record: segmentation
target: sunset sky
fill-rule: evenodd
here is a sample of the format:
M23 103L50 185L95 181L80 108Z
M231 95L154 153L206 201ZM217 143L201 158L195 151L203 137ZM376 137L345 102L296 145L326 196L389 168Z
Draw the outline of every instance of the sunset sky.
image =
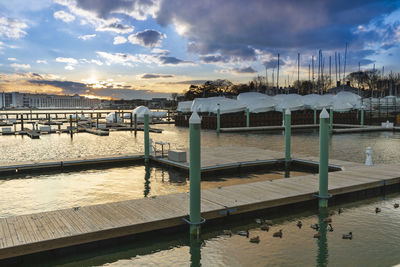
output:
M374 65L380 70L400 72L400 1L370 0L329 0L323 1L301 0L228 0L53 0L0 0L0 90L64 94L78 94L130 99L135 98L169 97L172 92L180 93L191 84L200 84L206 80L227 79L235 83L247 82L259 75L265 76L267 66L270 83L273 68L276 75L277 52L281 55L280 85L297 80L297 53L301 53L301 77L308 80L308 69L312 55L317 56L320 48L325 58L325 73L329 67L329 56L334 57L335 52L341 53L342 68L345 45L348 42L347 72L358 69L359 61L363 69L370 68Z

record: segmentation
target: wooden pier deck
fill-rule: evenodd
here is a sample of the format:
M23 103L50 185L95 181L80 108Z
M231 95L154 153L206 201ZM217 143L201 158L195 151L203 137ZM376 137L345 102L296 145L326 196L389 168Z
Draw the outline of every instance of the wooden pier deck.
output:
M175 194L89 206L59 210L5 218L0 218L0 259L3 259L103 240L156 230L168 228L185 224L182 219L187 217L189 213L189 193L184 193ZM307 175L298 177L250 183L202 190L201 209L202 215L206 220L210 220L223 217L229 214L238 214L312 200L314 195L318 190L318 175ZM335 196L400 183L400 164L369 166L347 162L343 171L334 172L329 174L329 193Z
M28 129L29 128L24 128L24 130L23 130L30 138L35 139L39 139L40 137L40 133L34 130Z

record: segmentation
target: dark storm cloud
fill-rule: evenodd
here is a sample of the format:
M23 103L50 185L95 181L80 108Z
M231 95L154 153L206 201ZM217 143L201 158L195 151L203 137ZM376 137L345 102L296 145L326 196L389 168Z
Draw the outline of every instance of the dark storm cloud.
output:
M201 62L206 63L224 63L228 62L227 58L220 55L208 55L206 56L200 56L200 58Z
M146 29L145 31L139 32L133 34L128 37L129 41L134 44L138 44L147 47L151 48L155 46L157 46L161 44L161 40L163 39L165 35L160 32L153 30Z
M179 59L175 57L169 56L161 56L157 58L160 60L161 64L165 65L168 64L173 65L186 64L191 63L193 62L187 61L186 61Z
M234 68L233 71L234 72L239 74L252 73L256 73L257 71L253 69L253 68L249 66L249 67L238 68Z

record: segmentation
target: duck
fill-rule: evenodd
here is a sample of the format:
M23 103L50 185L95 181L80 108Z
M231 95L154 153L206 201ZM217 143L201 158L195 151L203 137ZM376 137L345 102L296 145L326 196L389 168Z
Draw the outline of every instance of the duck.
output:
M273 237L278 237L282 238L283 235L282 230L281 228L278 232L273 233Z
M381 212L381 209L377 207L375 209L375 213L377 213Z
M259 243L260 241L260 240L259 236L254 237L250 238L249 242L250 241L252 243Z
M75 211L78 211L80 207L79 206L77 207L73 207L74 212Z
M352 232L347 233L349 234L343 234L342 237L344 239L352 239Z
M338 209L338 214L339 214L343 213L343 209L341 208Z
M393 208L399 208L399 203L395 203L393 206L395 207Z
M311 224L311 226L310 227L315 230L319 230L319 225L317 224Z
M262 220L261 219L257 219L254 221L258 224L262 224Z
M223 230L223 235L233 236L232 235L232 231L230 230Z
M272 220L265 220L265 224L272 226L273 224Z
M318 238L318 240L321 236L321 232L316 232L318 233L314 234L314 238Z
M246 236L248 239L249 235L249 231L247 230L245 231L239 231L237 234L241 236Z
M300 228L302 227L302 222L301 221L297 221L296 224L297 227Z
M323 221L327 223L331 223L332 221L333 220L329 217L326 218L325 217Z
M264 231L269 231L269 226L265 224L264 224L260 226L260 229Z
M328 230L329 232L333 232L333 228L331 224L329 222L328 226Z

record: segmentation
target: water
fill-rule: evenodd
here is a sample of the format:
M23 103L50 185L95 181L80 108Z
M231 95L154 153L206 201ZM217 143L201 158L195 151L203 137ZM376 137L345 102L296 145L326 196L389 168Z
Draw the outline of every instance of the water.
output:
M266 213L259 216L224 223L224 226L206 226L202 235L202 242L189 242L187 232L183 233L155 236L150 235L116 247L102 249L89 253L80 254L52 260L47 259L38 262L42 265L56 266L191 266L196 266L200 265L205 266L375 266L392 266L400 263L400 254L398 250L398 245L400 241L400 209L393 208L393 203L400 202L400 193L384 197L379 197L342 205L343 213L332 215L333 232L325 231L319 240L312 237L317 232L310 228L311 224L318 223L319 217L317 210L293 210L277 216ZM226 229L230 229L234 232L249 229L250 237L260 236L260 244L251 244L247 238L239 235L227 236L221 233ZM255 218L272 219L274 223L269 232L261 231L255 222ZM273 238L271 233L283 229L283 238ZM353 231L353 240L343 240L341 235ZM300 230L294 223L298 220L302 220L303 226ZM375 215L375 207L380 207L383 211ZM336 211L340 206L333 206L329 208Z
M106 137L83 133L75 134L72 140L68 134L56 134L42 135L40 140L33 140L26 136L0 136L0 149L8 153L0 153L0 164L7 164L24 161L32 161L61 160L71 158L79 158L122 155L132 153L143 152L143 132L137 132L137 136L132 132L111 131L110 136ZM398 162L400 147L400 132L373 132L371 133L333 135L330 141L330 158L356 162L365 162L365 149L370 145L373 149L373 158L375 163L394 163ZM284 137L282 132L241 134L235 133L226 133L218 135L213 130L203 130L201 140L202 146L229 146L236 145L261 148L284 152ZM152 127L163 129L163 134L150 133L150 137L155 141L171 142L171 149L180 149L189 147L189 133L187 128L176 127L172 125L157 125ZM318 156L319 151L318 142L318 131L302 131L294 130L292 136L292 152L308 155Z

